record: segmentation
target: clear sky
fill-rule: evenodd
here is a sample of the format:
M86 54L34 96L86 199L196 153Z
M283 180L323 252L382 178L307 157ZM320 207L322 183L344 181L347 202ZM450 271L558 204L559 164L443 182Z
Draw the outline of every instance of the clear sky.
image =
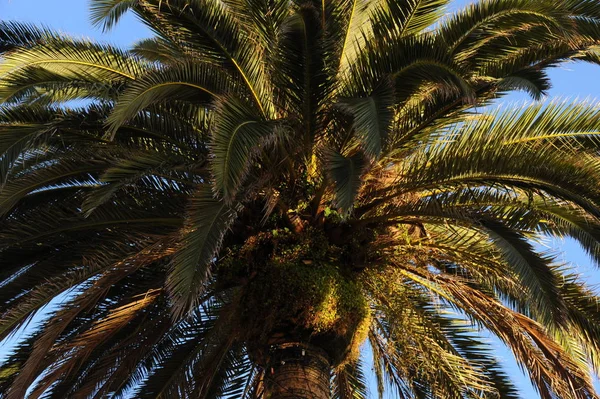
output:
M131 16L125 17L117 27L107 34L93 27L89 21L89 2L85 0L0 0L0 19L34 23L47 26L72 35L87 37L125 47L141 39L150 35L149 31ZM580 99L600 99L600 67L581 63L569 63L554 69L549 73L554 87L549 92L549 100L557 98ZM559 241L548 242L548 249L564 251L563 259L572 263L581 274L592 284L600 284L600 272L592 268L587 257L575 243L568 241ZM535 398L536 396L528 381L517 368L510 353L498 346L498 354L507 363L507 369L516 382L521 391L522 398ZM527 96L520 92L497 101L501 104L527 101ZM471 0L455 0L449 10L455 10L473 1ZM0 345L0 363L9 345ZM373 386L372 392L377 392Z

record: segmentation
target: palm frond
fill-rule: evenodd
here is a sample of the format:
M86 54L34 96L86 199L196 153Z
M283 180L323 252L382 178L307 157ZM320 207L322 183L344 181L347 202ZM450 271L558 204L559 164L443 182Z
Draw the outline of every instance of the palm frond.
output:
M55 313L45 324L43 332L36 340L33 350L24 365L22 369L7 392L7 398L16 398L23 397L28 388L45 368L49 366L46 356L58 337L77 316L102 298L107 289L138 269L156 260L171 254L171 249L165 242L159 242L148 247L124 261L120 262L122 266L118 273L105 272L100 278L90 281L80 289L80 293L60 308Z
M20 48L33 46L43 39L45 38L54 36L54 34L46 28L36 25L28 24L12 21L2 21L0 24L0 53L5 53Z
M325 152L324 159L325 167L328 171L330 177L334 184L335 200L336 206L340 208L344 214L351 211L360 187L361 177L367 165L367 161L362 153L358 152L352 155L346 156L332 150Z
M257 117L256 111L241 101L234 98L222 99L218 112L219 116L215 122L215 129L212 135L210 146L214 157L211 161L211 169L215 182L215 188L217 195L221 196L227 203L233 201L249 172L253 158L280 134L277 130L282 130L277 122L263 120Z
M122 82L134 80L144 69L145 65L138 59L117 48L106 45L96 44L83 40L58 37L45 40L35 46L24 48L6 55L0 64L0 73L5 79L9 79L35 67L51 73L58 74L64 78L68 77L74 80L82 79L92 81L105 81ZM4 82L1 86L6 86Z
M363 368L363 362L360 360L344 365L334 372L333 383L333 394L332 398L339 399L365 399L369 397L368 394L367 383Z
M559 293L558 281L550 266L553 259L540 256L535 252L532 245L528 243L525 237L521 236L500 224L488 221L482 221L485 230L489 232L492 240L499 249L508 263L513 267L521 282L523 288L529 289L532 296L545 298L539 302L542 306L540 310L547 317L546 323L556 322L561 324L564 319L565 305ZM546 304L550 309L545 310Z
M170 1L168 5L160 0L152 0L143 4L137 3L134 9L143 20L147 20L151 25L155 25L154 20L159 20L171 25L172 32L168 32L167 36L189 48L195 48L196 54L201 51L203 58L207 61L226 68L235 76L242 80L250 94L252 100L265 116L269 116L270 100L266 91L268 82L262 64L261 54L253 49L247 35L221 2L210 0L196 1L191 3L184 0Z
M383 6L379 9L374 10L371 24L373 25L374 37L379 40L384 38L393 39L418 34L435 24L443 14L446 6L449 2L448 0L410 0L403 2L386 1Z
M197 306L200 295L204 290L211 274L211 266L220 247L224 236L236 215L236 208L214 197L211 188L207 185L202 185L191 199L189 204L180 248L171 261L170 272L166 284L172 303L172 312L176 319L183 316L190 310Z
M195 311L197 317L201 317L200 322L188 327L188 331L181 329L177 333L184 333L189 338L184 341L176 341L168 340L172 348L164 348L174 353L167 357L163 357L163 362L158 363L152 374L137 390L137 395L141 397L155 397L159 396L173 397L190 395L194 394L200 397L210 397L211 389L216 398L221 389L226 390L228 383L228 374L221 368L228 362L238 362L244 358L243 352L236 352L240 348L234 348L236 307L231 304L235 302L235 294L228 299L218 297L213 299L214 303L200 311ZM202 376L197 380L193 377ZM185 321L180 328L185 326ZM168 353L163 352L163 356Z
M110 115L107 122L113 137L116 133L116 130L149 106L167 100L191 101L209 106L214 102L217 97L225 93L236 90L239 86L226 74L207 64L183 62L147 72L127 88L120 98L119 102Z
M130 10L139 1L135 0L92 0L90 7L90 16L91 22L95 25L101 25L104 31L110 30L126 12Z
M134 297L131 302L125 304L109 312L106 318L99 320L88 330L78 335L77 339L53 349L51 351L61 353L57 357L60 359L58 363L50 366L49 369L45 370L43 378L38 382L31 394L34 397L38 397L59 380L67 378L71 373L75 373L99 345L110 338L122 329L128 324L135 320L136 316L145 311L160 297L161 289L151 290L139 296Z
M392 123L393 115L392 107L394 104L394 97L393 88L388 84L382 83L379 87L374 90L369 97L341 99L340 106L352 114L354 121L353 127L359 139L366 154L372 157L377 158L381 153L386 141Z
M54 164L48 165L41 164L40 166L48 166L44 169L40 168L32 168L26 173L22 173L19 178L11 179L4 187L0 195L0 215L5 215L26 196L38 190L50 189L54 186L75 186L81 184L90 184L96 180L91 175L103 169L105 165L104 162L98 159L90 159L86 165L82 165L72 159L64 159Z
M404 275L418 283L423 284L445 299L455 304L466 313L482 324L502 340L513 352L517 360L528 372L542 398L552 398L554 394L566 398L582 398L588 396L593 397L594 391L589 377L573 359L550 337L546 334L543 327L530 319L505 307L499 302L478 291L474 290L454 279L443 277L435 277L428 272L405 268Z
M173 43L161 38L150 38L139 41L135 44L131 51L134 54L152 62L164 64L175 63L186 57L186 54L181 51L178 47L173 45Z
M387 79L391 79L395 87L396 103L401 104L420 87L424 84L434 82L444 86L447 92L458 92L463 102L467 102L473 99L474 93L473 88L466 78L464 69L452 59L444 42L439 38L429 35L408 36L399 40L387 43L365 43L361 56L348 70L343 85L353 89L354 93L368 93Z

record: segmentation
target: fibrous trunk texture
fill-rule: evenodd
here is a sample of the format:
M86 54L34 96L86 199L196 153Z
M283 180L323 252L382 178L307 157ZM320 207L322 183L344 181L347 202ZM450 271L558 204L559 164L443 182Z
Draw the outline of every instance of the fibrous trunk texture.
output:
M271 347L269 364L267 368L264 382L266 399L330 399L330 361L326 353L322 349L308 344L291 343Z

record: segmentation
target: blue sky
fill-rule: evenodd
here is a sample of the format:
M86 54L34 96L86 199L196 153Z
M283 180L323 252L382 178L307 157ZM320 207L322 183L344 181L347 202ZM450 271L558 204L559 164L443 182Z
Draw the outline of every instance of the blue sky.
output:
M0 0L0 20L14 20L46 25L54 29L76 36L87 37L125 47L151 34L132 16L126 16L115 29L108 33L104 33L93 27L89 21L89 2L85 0ZM554 87L549 91L549 99L600 99L600 66L596 66L579 63L569 63L554 69L549 73ZM600 284L600 272L593 269L588 258L574 242L556 240L547 243L548 249L564 251L563 259L569 262L592 284ZM527 379L523 377L514 362L510 353L499 347L497 352L501 358L507 361L507 368L516 381L522 393L522 398L535 398L536 396ZM517 93L499 100L499 104L522 102L527 100L527 96L521 93ZM453 10L468 4L472 0L455 0L449 8ZM0 362L5 353L8 345L0 346Z

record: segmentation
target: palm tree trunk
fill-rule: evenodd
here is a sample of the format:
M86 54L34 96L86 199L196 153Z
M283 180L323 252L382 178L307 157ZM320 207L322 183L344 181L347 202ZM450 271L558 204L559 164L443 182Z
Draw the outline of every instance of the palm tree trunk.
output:
M265 399L330 399L330 361L324 350L310 344L290 343L275 346L271 348L269 365L267 368L264 382L265 390Z

